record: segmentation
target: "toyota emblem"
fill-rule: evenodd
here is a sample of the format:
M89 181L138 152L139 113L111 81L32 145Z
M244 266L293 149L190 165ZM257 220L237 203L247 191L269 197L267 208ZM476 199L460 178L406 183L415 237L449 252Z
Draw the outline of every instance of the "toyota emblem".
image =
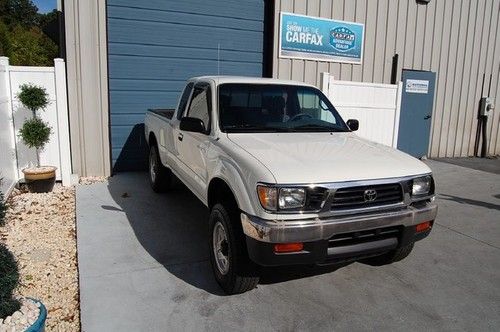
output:
M364 191L364 201L367 202L373 202L377 197L377 191L373 189L368 189Z

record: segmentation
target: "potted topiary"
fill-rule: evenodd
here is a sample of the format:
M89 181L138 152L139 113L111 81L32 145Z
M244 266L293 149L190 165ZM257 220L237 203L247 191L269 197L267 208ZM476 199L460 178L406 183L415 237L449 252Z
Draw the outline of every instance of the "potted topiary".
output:
M30 166L22 170L28 187L31 192L49 192L53 189L55 182L55 172L57 168L53 166L40 166L40 153L49 141L52 130L50 126L40 118L37 112L45 109L49 103L49 98L45 88L31 84L24 84L20 86L20 91L17 97L24 106L32 112L32 118L25 121L20 131L20 135L24 144L31 148L36 148L37 163L36 166Z

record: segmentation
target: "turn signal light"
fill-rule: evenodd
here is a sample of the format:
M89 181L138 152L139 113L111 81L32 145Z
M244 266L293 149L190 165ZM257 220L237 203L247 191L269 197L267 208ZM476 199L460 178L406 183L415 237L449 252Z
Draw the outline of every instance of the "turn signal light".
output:
M262 185L258 185L257 187L257 191L259 199L261 204L264 209L272 211L276 211L277 205L277 200L278 192L277 188Z
M416 226L416 232L423 232L429 230L432 226L431 222L430 221L426 221L428 222L421 223L417 225Z
M303 243L286 243L282 244L275 244L274 249L275 253L282 253L299 252L303 250Z

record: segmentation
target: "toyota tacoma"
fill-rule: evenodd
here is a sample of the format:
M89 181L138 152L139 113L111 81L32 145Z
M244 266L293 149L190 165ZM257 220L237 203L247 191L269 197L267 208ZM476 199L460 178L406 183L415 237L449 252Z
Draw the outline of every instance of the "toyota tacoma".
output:
M401 260L410 254L416 242L430 233L438 209L434 201L435 188L431 170L422 162L398 150L360 138L355 133L360 123L356 120L344 121L326 96L314 86L298 82L259 78L208 76L189 79L175 109L154 109L147 112L145 120L145 134L149 149L149 176L152 189L157 192L170 189L175 175L211 210L208 222L210 258L216 280L227 294L243 293L255 287L259 280L259 267L302 264L319 265L361 260L376 265L388 264Z

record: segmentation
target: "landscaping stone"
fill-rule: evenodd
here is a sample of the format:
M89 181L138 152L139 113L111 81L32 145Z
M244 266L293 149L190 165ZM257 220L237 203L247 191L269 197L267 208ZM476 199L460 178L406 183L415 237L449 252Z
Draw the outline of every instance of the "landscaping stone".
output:
M80 331L78 284L76 247L75 212L75 187L63 187L57 184L52 193L27 193L24 189L15 189L8 200L8 207L5 227L0 227L0 241L5 243L15 256L18 262L20 275L20 283L16 291L17 297L30 297L38 299L43 302L47 309L46 331ZM18 314L14 314L10 317L12 326L23 326L34 322L38 318L39 307L32 302L22 306ZM2 324L6 324L8 316ZM15 315L16 321L12 325Z
M81 177L79 181L79 184L82 185L90 185L96 183L102 183L107 181L108 179L107 177L101 176L91 176L87 177Z
M33 301L29 299L22 298L20 299L21 305L21 309L15 312L10 316L6 317L3 321L0 318L0 332L8 331L9 332L19 332L24 331L39 317L40 311L39 307L37 307ZM32 317L31 319L28 317Z

